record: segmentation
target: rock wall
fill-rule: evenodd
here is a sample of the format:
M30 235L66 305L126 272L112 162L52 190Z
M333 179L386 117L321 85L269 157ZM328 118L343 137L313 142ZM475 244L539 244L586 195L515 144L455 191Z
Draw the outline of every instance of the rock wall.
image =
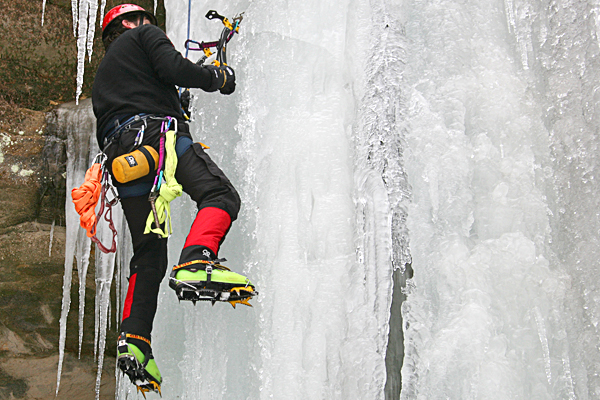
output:
M0 121L0 399L24 398L47 399L55 398L59 326L65 257L65 229L64 225L65 193L66 136L57 125L55 112L44 113L39 111L19 110L18 123L10 125ZM94 399L95 395L96 363L93 357L94 327L94 295L95 291L94 272L92 263L86 282L87 289L84 340L81 359L77 358L78 351L77 298L76 289L72 294L72 304L67 331L67 354L58 398ZM114 350L111 345L103 371L102 398L114 398ZM78 282L76 269L73 275L73 282ZM116 335L113 331L109 339L114 341Z
M62 299L62 289L65 258L65 195L71 188L65 188L66 135L57 124L56 108L62 103L74 101L76 76L76 39L73 34L71 0L47 0L42 27L42 0L0 0L0 128L0 399L93 399L97 366L93 356L95 274L92 255L86 282L87 287L85 325L81 358L78 358L78 317L77 270L74 266L71 312L68 317L66 351L60 390L55 398L58 354L59 321ZM107 338L107 347L100 399L114 398L115 389L114 358L116 354L113 344L116 339L114 316L113 327ZM86 59L85 74L82 99L90 96L95 70L104 53L98 27L91 62ZM164 27L165 15L163 1L159 0L157 13L158 23ZM134 1L149 10L154 10L154 0ZM124 1L107 0L106 10Z

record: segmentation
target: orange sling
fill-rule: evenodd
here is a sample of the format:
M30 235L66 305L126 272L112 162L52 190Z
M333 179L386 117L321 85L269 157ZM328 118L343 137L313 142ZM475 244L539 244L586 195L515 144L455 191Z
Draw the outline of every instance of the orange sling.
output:
M101 185L102 173L101 163L94 163L87 171L85 175L85 182L78 188L72 189L72 200L75 206L76 211L80 216L80 224L87 232L87 236L92 238L96 233L97 218L95 212L95 208L101 193L102 183Z
M72 200L75 206L76 211L80 216L80 226L86 230L87 235L93 242L97 244L99 249L105 253L116 252L116 237L117 233L112 220L112 206L118 202L118 196L111 201L106 201L106 187L110 184L102 185L103 171L103 163L94 162L91 167L87 170L85 177L85 182L78 188L72 189ZM109 227L113 234L111 249L106 248L99 240L96 236L96 228L98 219L103 215L105 204L107 209L105 216L105 220L109 223ZM101 195L101 205L97 216L95 209L99 199Z

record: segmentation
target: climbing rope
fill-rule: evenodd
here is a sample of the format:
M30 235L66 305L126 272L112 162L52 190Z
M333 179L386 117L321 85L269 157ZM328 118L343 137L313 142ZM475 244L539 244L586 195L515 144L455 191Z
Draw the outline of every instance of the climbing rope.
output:
M117 231L114 225L112 214L112 206L118 203L118 198L114 190L113 186L108 184L108 171L104 170L103 175L103 181L106 183L102 185L101 199L100 202L100 208L98 212L98 220L103 215L105 206L106 208L106 213L104 214L104 218L112 232L112 244L110 249L104 246L97 237L96 235L92 236L91 239L103 253L112 253L116 252L116 241ZM113 195L113 199L109 202L106 195L109 187Z
M191 0L189 0L188 3L188 11L187 30L187 40L189 40L190 39L190 35L191 17ZM189 50L188 46L187 45L187 41L186 42L186 49L185 58L188 58Z

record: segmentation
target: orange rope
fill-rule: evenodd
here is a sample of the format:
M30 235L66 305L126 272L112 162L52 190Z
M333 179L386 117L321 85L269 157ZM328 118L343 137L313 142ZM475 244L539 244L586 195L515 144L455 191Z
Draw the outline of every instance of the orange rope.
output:
M77 213L80 214L80 224L87 232L87 237L92 237L96 234L95 230L97 221L95 210L101 191L102 168L100 163L94 163L87 171L85 177L85 182L78 188L72 189L72 200L75 206Z

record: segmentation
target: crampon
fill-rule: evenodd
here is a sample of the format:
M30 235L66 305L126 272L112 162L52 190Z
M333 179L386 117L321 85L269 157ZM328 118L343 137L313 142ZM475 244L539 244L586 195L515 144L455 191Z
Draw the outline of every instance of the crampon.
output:
M161 384L162 380L161 375L155 362L152 354L145 354L136 346L127 342L127 338L132 337L146 341L145 339L135 335L123 334L119 337L118 344L118 348L117 365L124 375L128 376L132 383L136 386L138 391L146 398L146 393L151 391L159 393L162 397L161 390Z
M192 301L195 305L197 301L210 301L213 305L217 302L228 302L235 308L236 304L243 304L251 307L249 300L258 293L255 288L245 276L233 272L228 268L218 263L227 260L221 259L212 261L200 260L196 260L175 266L172 271L169 280L170 287L175 290L179 300L185 300Z

